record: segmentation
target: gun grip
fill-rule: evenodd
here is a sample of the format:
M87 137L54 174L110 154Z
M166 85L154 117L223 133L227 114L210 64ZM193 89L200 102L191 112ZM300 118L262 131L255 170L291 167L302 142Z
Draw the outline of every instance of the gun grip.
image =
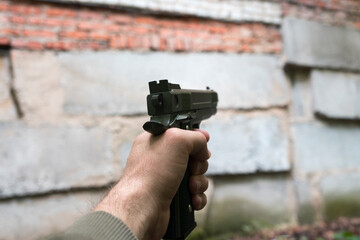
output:
M196 226L194 215L194 211L191 204L191 197L189 189L189 170L187 169L185 173L184 177L181 182L180 186L170 206L170 219L167 230L163 238L164 239L185 239L191 232Z

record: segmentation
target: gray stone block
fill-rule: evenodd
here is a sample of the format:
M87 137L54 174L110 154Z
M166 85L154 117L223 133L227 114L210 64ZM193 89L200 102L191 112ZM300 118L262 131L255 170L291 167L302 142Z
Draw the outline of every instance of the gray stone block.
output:
M219 93L219 108L265 108L273 106L286 106L289 101L289 88L279 63L279 59L273 56L259 55L245 55L210 53L191 53L187 54L163 53L115 52L89 52L73 53L59 53L59 59L61 66L61 79L65 92L65 103L64 108L67 113L74 114L105 115L146 113L146 96L148 92L147 82L166 78L172 82L179 83L182 88L203 89L208 85Z
M314 67L340 68L352 70L360 70L360 32L353 29L340 27L329 26L316 22L287 17L283 19L282 32L284 44L284 52L287 62L293 64Z
M62 113L63 95L59 79L60 72L59 71L58 60L55 52L37 52L27 51L11 50L11 56L13 65L14 77L14 86L16 90L20 105L25 117L42 121L58 118Z
M269 176L263 176L230 177L225 179L214 179L214 193L209 212L207 231L211 234L215 234L228 233L234 231L238 233L241 232L248 234L265 227L273 227L282 223L289 223L293 213L290 207L290 203L291 199L288 187L289 181L288 177L281 175Z
M315 209L313 205L312 192L311 186L308 182L296 179L295 181L294 179L294 184L296 196L298 213L297 214L299 223L302 224L310 224L314 223L316 218L316 214Z
M284 114L232 114L228 115L223 113L219 113L213 118L203 123L202 127L210 133L211 137L209 144L209 148L212 153L212 157L209 161L209 167L208 174L213 175L230 174L253 173L258 171L265 172L273 172L290 170L288 143L287 133L284 126L285 118Z
M10 94L10 73L9 60L8 56L4 53L0 51L0 121L5 121L12 120L16 119L16 110Z
M329 71L313 70L311 74L311 80L314 103L314 110L319 113L328 117L351 119L360 119L360 74Z
M303 173L320 172L337 169L350 169L356 167L360 167L360 150L359 146L360 134L360 128L356 125L324 124L316 122L309 123L295 123L291 126L293 137L295 158L294 163L295 170Z
M50 126L46 125L38 126L30 126L20 123L0 123L0 167L0 197L10 197L16 195L23 195L81 187L101 186L113 181L119 177L119 173L115 171L114 163L112 158L111 145L111 134L100 128L92 128L61 126Z
M349 172L347 173L339 173L335 175L327 175L321 180L320 185L323 195L324 209L324 213L326 220L333 220L339 217L358 217L360 214L360 172Z
M85 192L80 193L52 195L43 197L8 200L0 202L0 222L1 228L0 235L0 239L13 240L26 240L45 239L46 236L61 232L65 230L76 220L90 211L93 205L97 204L104 193L104 191L95 191L87 193Z

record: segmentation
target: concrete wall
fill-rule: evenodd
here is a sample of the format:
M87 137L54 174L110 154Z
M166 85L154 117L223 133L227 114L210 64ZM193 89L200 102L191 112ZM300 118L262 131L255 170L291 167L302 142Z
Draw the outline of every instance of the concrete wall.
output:
M212 134L209 147L212 152L208 174L212 184L207 192L209 205L195 216L199 225L192 238L237 232L248 234L262 228L309 223L334 219L340 216L360 216L360 61L360 7L356 1L320 1L316 3L297 1L245 1L241 2L196 0L186 8L178 2L166 11L167 1L158 1L159 5L142 6L140 1L116 1L116 7L89 0L74 6L65 1L55 4L44 1L0 2L0 45L3 49L0 53L0 221L0 239L35 239L64 230L74 221L93 207L111 185L119 179L133 140L142 131L142 124L147 121L145 97L148 93L147 82L167 78L185 88L204 88L208 85L219 93L219 110L216 116L201 125ZM231 7L247 10L246 15L221 15ZM271 15L276 12L276 18L268 21L267 16L248 9L262 9ZM209 6L202 11L191 10L197 4Z

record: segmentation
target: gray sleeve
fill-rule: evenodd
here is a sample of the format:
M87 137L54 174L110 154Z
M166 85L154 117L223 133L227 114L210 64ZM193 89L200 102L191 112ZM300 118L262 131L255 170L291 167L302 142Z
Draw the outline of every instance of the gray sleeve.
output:
M96 211L88 214L78 220L68 229L64 233L49 239L50 240L113 240L138 240L137 238L125 224L118 218L108 213L100 211Z

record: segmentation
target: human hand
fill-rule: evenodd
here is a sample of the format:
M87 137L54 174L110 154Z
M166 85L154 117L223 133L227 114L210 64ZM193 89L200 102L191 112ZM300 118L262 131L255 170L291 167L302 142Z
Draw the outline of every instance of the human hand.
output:
M209 139L209 134L204 130L188 131L175 128L170 128L163 134L159 136L154 136L147 132L143 133L136 138L133 144L127 163L120 180L103 200L95 209L95 211L105 211L121 219L134 233L140 239L161 239L165 232L169 221L170 212L169 207L183 177L188 164L190 173L189 184L189 189L192 195L192 205L195 210L200 210L208 203L204 192L208 186L208 179L203 175L207 171L210 154L207 148L207 142Z

